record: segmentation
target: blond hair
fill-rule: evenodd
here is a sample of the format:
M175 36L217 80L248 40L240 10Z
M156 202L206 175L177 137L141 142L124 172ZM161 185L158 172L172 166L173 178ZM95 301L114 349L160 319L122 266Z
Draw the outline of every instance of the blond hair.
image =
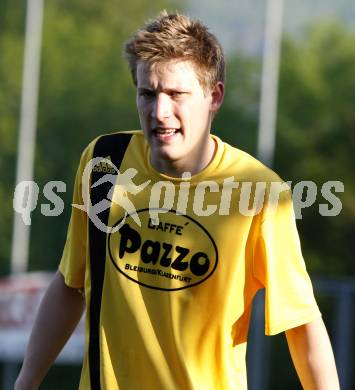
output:
M129 64L134 83L137 84L136 72L138 61L144 61L153 66L172 60L190 60L194 66L197 76L201 85L205 89L211 89L219 81L224 82L225 72L225 66L223 49L215 36L209 32L206 26L201 22L178 13L169 14L165 11L162 11L156 20L151 21L146 24L143 29L137 31L124 45L124 52Z

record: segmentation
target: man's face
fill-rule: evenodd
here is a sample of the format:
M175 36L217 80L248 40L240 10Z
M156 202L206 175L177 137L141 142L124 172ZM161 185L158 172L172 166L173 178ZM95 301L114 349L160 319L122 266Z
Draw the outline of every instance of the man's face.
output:
M157 66L151 69L147 63L140 61L137 68L137 95L136 99L140 122L146 138L151 148L151 163L157 169L165 173L178 174L187 171L194 173L199 170L200 161L208 160L204 166L210 161L209 154L211 154L211 139L209 135L213 112L219 108L223 97L223 83L219 87L221 97L216 99L214 91L205 91L200 84L191 61L171 61Z

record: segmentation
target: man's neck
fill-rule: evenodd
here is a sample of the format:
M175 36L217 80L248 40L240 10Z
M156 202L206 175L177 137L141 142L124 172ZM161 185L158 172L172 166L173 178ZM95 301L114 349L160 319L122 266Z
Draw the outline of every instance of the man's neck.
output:
M217 144L211 136L208 139L208 144L206 145L207 151L204 155L202 160L198 153L190 159L186 160L186 159L174 161L167 160L151 161L153 167L158 171L169 176L174 177L181 178L184 172L188 172L192 175L197 174L207 167L212 160L215 154L217 148Z

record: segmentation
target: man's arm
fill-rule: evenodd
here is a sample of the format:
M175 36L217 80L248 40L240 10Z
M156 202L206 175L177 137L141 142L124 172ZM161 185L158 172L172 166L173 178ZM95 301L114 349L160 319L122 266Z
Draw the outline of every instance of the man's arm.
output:
M75 289L68 287L64 282L64 278L58 270L49 286L40 305L27 348L23 364L15 385L16 390L33 390L38 388L48 370L74 330L82 315L85 305L83 296Z
M286 336L291 356L302 385L305 390L336 390L340 389L336 368L334 356L328 334L322 319L320 318L312 322L286 331Z

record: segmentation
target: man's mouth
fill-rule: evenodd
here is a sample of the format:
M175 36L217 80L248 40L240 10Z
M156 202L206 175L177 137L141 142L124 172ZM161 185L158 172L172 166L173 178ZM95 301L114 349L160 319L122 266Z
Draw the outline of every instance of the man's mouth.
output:
M158 139L162 140L166 140L178 133L180 132L180 129L176 128L155 128L154 130L153 128L153 133Z

